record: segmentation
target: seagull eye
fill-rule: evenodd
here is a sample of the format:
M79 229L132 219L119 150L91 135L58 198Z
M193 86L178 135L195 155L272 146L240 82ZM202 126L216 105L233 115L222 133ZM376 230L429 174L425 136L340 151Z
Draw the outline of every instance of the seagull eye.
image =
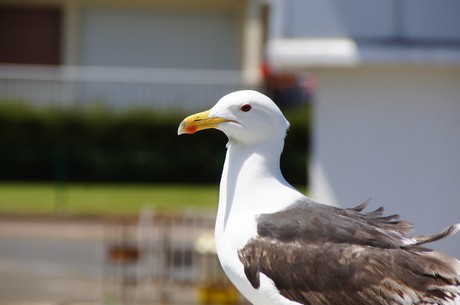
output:
M249 112L252 108L252 106L248 104L245 104L241 106L240 109L241 111L245 112Z

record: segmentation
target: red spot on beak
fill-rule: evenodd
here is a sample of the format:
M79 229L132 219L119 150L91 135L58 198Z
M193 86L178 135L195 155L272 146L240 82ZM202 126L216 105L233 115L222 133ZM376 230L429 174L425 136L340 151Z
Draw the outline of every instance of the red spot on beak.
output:
M194 134L197 130L197 127L195 126L191 126L187 128L186 131L186 132L190 134Z

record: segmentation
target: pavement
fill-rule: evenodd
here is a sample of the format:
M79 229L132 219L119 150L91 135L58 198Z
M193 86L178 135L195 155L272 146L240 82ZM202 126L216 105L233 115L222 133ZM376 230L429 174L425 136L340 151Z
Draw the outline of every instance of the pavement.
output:
M110 220L94 218L90 219L76 218L29 217L3 216L0 219L0 238L26 238L49 239L80 240L84 239L93 240L104 240L106 227L110 224Z
M103 299L103 271L105 256L105 242L106 222L99 220L81 220L36 218L0 217L0 305L24 305L28 304L41 305L76 304L99 304L106 303Z
M197 286L189 284L184 285L175 283L173 278L161 281L142 278L154 265L161 269L165 268L164 256L154 255L152 260L142 260L135 264L118 264L108 260L109 246L114 245L114 241L127 240L134 234L139 234L139 230L132 230L133 219L113 219L59 218L11 217L0 215L0 305L93 305L97 304L118 305L170 304L197 304ZM173 227L168 230L172 245L179 241L179 250L185 250L186 241L193 240L203 231L203 221L181 224L175 222ZM163 240L164 236L146 225L148 230L142 234L148 234L148 238L155 241ZM172 255L182 263L186 262L186 251L178 256ZM187 278L187 267L177 274L178 278Z

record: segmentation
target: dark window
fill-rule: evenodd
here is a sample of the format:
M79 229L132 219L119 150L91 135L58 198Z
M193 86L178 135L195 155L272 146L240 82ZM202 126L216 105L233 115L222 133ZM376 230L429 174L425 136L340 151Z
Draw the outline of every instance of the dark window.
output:
M5 63L44 64L56 65L61 63L61 11L56 8L44 8L0 7L0 62Z

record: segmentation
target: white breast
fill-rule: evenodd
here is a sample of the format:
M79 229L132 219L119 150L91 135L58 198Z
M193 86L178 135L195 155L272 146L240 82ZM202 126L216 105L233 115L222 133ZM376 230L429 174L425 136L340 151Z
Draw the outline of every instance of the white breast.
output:
M251 303L264 305L277 304L298 304L287 299L281 296L275 286L272 280L261 273L261 286L257 289L253 288L244 273L244 268L238 256L238 250L242 249L250 239L257 235L257 226L256 219L257 215L264 213L273 213L291 204L297 200L302 198L303 195L289 187L278 184L276 187L256 189L248 193L253 194L264 192L266 201L262 203L243 192L245 198L240 197L237 192L230 210L226 211L227 205L220 205L216 225L215 233L217 252L220 261L224 271L232 282L238 289ZM283 198L283 202L278 201L280 197ZM247 204L252 203L248 206L244 206L243 203ZM260 199L262 196L255 196Z
M272 281L264 275L261 275L261 286L257 289L253 288L244 273L244 268L238 256L238 251L244 247L249 240L257 235L257 226L256 219L259 214L272 213L283 209L298 200L305 197L287 183L281 173L279 166L279 158L282 148L280 143L268 142L251 146L245 145L229 145L225 161L220 185L218 210L215 231L217 253L224 271L233 283L248 300L254 304L268 305L275 304L298 304L281 296Z

